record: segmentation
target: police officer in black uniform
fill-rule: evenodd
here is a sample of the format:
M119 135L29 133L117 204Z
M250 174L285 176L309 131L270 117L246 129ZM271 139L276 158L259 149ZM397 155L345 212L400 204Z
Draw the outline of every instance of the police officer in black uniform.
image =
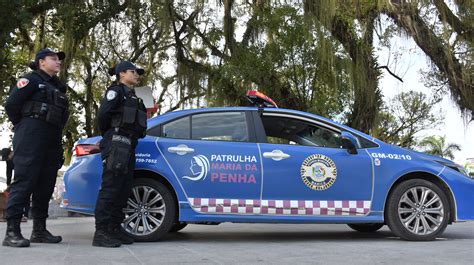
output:
M34 243L58 243L63 239L59 236L53 236L46 228L46 219L48 215L49 202L55 186L58 170L62 165L63 161L62 136L62 130L69 116L68 109L68 101L66 95L66 86L60 82L56 75L59 72L61 61L66 55L62 52L55 52L46 48L37 52L35 60L30 66L34 71L27 74L18 80L16 86L11 91L5 105L6 112L14 127L13 147L14 153L13 162L15 166L14 177L6 210L7 228L3 246L20 247L26 247L30 245L30 241ZM32 203L33 231L29 241L21 235L20 222L25 206L28 202L32 194Z
M102 185L97 199L95 212L96 226L93 242L93 246L106 247L118 247L122 244L132 244L134 240L121 229L121 224L125 217L122 209L126 206L129 197L132 191L133 177L135 165L135 148L139 138L143 138L146 133L146 109L141 99L136 96L132 87L138 83L138 76L143 74L144 70L138 68L130 62L122 61L108 72L112 75L116 75L117 83L110 86L107 90L98 112L98 124L103 138L100 143L100 147L103 164Z

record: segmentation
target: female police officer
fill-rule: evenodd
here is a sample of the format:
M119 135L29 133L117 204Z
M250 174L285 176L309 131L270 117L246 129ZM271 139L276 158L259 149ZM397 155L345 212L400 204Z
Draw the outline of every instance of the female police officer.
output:
M144 70L138 68L130 62L122 61L108 72L112 75L116 75L118 82L107 89L98 112L98 124L103 138L100 144L101 153L103 164L102 185L97 199L95 212L96 226L93 242L93 246L108 247L118 247L122 244L132 244L134 240L121 230L121 224L124 218L123 210L132 191L133 177L135 165L135 148L137 144L137 139L145 136L146 126L146 109L141 99L137 98L132 87L138 83L138 76L143 74Z
M48 49L42 49L36 54L35 61L30 66L34 71L25 75L17 81L16 86L11 91L5 105L6 112L14 127L13 148L14 152L13 163L15 167L14 172L14 180L12 184L6 211L7 225L6 235L3 242L3 246L20 247L26 247L30 245L30 241L34 243L58 243L63 239L59 236L53 236L46 228L46 219L48 215L49 201L53 192L57 176L57 170L62 166L62 130L68 118L68 101L66 97L66 86L60 82L56 75L60 69L61 60L66 56L63 52L54 52ZM29 240L23 238L20 229L20 222L25 206L30 200L32 194L32 203L33 231Z

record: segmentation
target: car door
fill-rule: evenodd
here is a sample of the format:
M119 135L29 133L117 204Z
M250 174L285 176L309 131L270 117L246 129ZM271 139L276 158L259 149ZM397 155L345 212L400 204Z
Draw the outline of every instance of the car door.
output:
M249 213L253 210L247 207L247 202L260 197L261 185L261 167L258 149L255 139L253 128L253 122L249 122L251 112L239 111L222 111L220 112L208 112L189 115L162 125L162 133L157 142L158 147L174 172L188 199L194 210L207 213Z
M289 114L264 112L260 117L266 139L259 144L263 165L262 214L318 215L364 215L369 212L372 194L373 178L371 158L364 149L359 149L357 154L349 154L347 150L342 147L341 130L336 126L305 117Z

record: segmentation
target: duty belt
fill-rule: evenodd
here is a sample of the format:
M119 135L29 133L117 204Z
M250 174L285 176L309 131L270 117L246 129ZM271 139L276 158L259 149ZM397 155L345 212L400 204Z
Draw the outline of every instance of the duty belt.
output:
M136 138L135 134L133 130L129 130L124 128L115 127L113 128L116 134L119 135L130 138Z
M125 136L119 135L113 135L112 137L112 141L121 142L128 145L131 145L131 139Z

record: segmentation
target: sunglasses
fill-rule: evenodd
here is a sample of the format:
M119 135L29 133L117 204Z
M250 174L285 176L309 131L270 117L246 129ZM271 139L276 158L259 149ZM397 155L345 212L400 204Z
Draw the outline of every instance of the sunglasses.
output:
M138 72L135 70L127 70L127 72L132 72L130 73L137 74L138 76Z

